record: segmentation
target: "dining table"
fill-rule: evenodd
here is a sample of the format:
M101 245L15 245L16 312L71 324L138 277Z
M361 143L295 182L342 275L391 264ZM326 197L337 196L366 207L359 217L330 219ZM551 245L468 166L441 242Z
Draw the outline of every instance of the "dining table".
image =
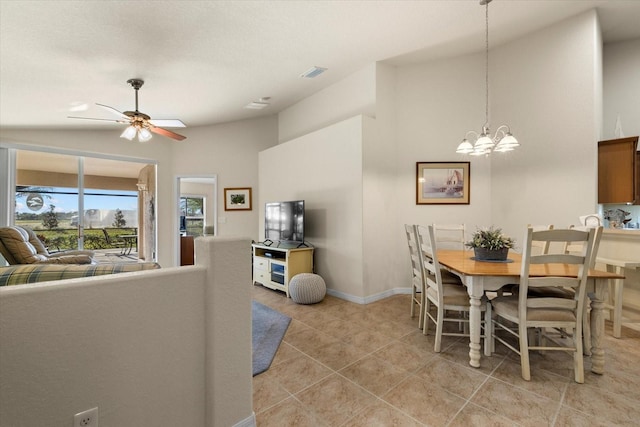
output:
M498 262L478 261L474 259L474 252L470 250L437 250L437 256L441 267L458 276L466 288L470 298L469 326L470 332L470 366L475 367L480 367L481 354L480 350L481 328L481 300L486 291L498 291L506 285L519 283L522 264L522 255L510 250L507 260ZM586 342L590 342L591 349L586 349L586 354L590 353L592 360L592 372L599 374L604 374L604 350L603 346L604 324L604 308L608 295L609 281L625 277L615 273L590 268L588 275L587 292L591 305L590 332L585 330ZM530 274L536 276L551 276L576 277L578 266L567 264L540 265L531 265Z

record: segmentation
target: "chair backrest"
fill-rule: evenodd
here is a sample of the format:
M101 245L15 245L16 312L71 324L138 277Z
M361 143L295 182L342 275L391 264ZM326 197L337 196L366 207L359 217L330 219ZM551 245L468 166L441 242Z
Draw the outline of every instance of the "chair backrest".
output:
M443 285L441 273L441 268L437 256L437 247L434 226L430 225L426 227L420 225L416 225L416 233L421 255L422 266L425 280L425 289L429 297L437 299L437 303L439 307L443 307Z
M595 229L594 243L593 241L592 260L589 268L594 268L596 262L597 254L599 248L599 244L602 236L603 228L602 226L578 226L570 225L568 229L573 229L585 231L591 228ZM584 242L572 243L568 242L564 242L563 249L563 253L579 253L583 250Z
M532 244L532 248L535 248L534 252L537 254L545 254L549 253L550 246L549 242L534 241ZM549 230L553 229L554 227L552 224L548 225L534 225L528 224L526 228L532 228L534 231Z
M410 258L411 274L415 286L420 289L421 288L422 274L422 268L421 264L419 248L415 229L414 225L405 224L404 227L405 229L406 239L408 246Z
M464 250L466 240L465 234L466 232L464 224L442 224L434 223L433 226L435 238L439 249L447 249Z
M586 230L568 229L556 229L535 231L529 226L524 239L519 294L519 315L521 324L526 324L528 308L543 308L568 309L573 311L577 323L576 328L581 328L583 309L585 301L587 276L593 259L594 243L596 230L592 228ZM569 244L584 243L580 253L569 253L545 254L535 255L531 253L534 241L545 243L564 242ZM571 288L575 290L575 295L573 299L558 297L537 297L529 296L528 288L547 288L551 287L564 288ZM568 276L565 268L554 264L571 264L577 267L576 276ZM557 275L552 276L536 277L536 271L541 268L547 274L551 271L558 271Z
M42 243L37 237L34 231L24 227L16 226L0 227L0 240L2 240L2 253L4 258L12 265L21 264L30 264L47 260L48 254ZM39 252L44 251L44 253Z

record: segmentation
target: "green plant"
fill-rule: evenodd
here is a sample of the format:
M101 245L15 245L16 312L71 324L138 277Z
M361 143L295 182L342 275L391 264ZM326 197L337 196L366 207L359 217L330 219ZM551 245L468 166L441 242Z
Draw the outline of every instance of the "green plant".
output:
M126 226L126 221L122 212L119 208L116 211L114 215L114 221L111 225L115 228L122 228Z
M58 220L57 215L55 211L55 205L51 204L49 207L49 211L43 214L42 219L43 217L42 222L43 226L50 230L51 230L58 227Z
M515 245L515 240L512 238L503 234L501 228L494 228L493 226L487 229L479 229L472 235L472 239L468 242L464 244L471 248L482 248L490 250L498 250L508 248L513 248Z

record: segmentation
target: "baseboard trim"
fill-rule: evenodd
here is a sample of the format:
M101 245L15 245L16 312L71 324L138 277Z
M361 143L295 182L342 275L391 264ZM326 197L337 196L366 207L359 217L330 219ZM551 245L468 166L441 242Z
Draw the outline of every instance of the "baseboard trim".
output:
M255 412L254 413L253 411L251 416L233 425L235 426L232 427L256 427L256 423Z
M390 296L400 294L411 294L411 288L395 288L380 293L365 297L360 297L352 295L342 292L330 289L327 289L327 293L332 296L351 302L362 305L372 303Z

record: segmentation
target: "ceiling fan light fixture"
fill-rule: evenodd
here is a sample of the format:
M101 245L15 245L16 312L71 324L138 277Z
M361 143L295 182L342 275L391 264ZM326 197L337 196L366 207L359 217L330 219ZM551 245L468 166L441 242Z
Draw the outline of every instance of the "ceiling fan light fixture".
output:
M122 112L112 107L99 103L95 104L116 115L119 119L110 119L68 116L69 118L78 119L98 120L123 124L129 124L119 137L131 140L137 136L139 142L146 142L152 138L152 132L179 141L186 139L186 137L165 128L168 127L187 127L182 121L177 119L161 119L151 120L150 116L139 111L138 106L138 92L145 82L140 79L130 79L126 82L133 87L135 94L135 110ZM261 98L260 101L265 101L270 98Z
M139 129L138 134L138 140L141 142L145 142L149 141L152 137L152 134L147 128L143 127Z
M131 141L136 136L137 130L133 125L130 125L124 130L120 136L122 138L123 138L127 139Z

